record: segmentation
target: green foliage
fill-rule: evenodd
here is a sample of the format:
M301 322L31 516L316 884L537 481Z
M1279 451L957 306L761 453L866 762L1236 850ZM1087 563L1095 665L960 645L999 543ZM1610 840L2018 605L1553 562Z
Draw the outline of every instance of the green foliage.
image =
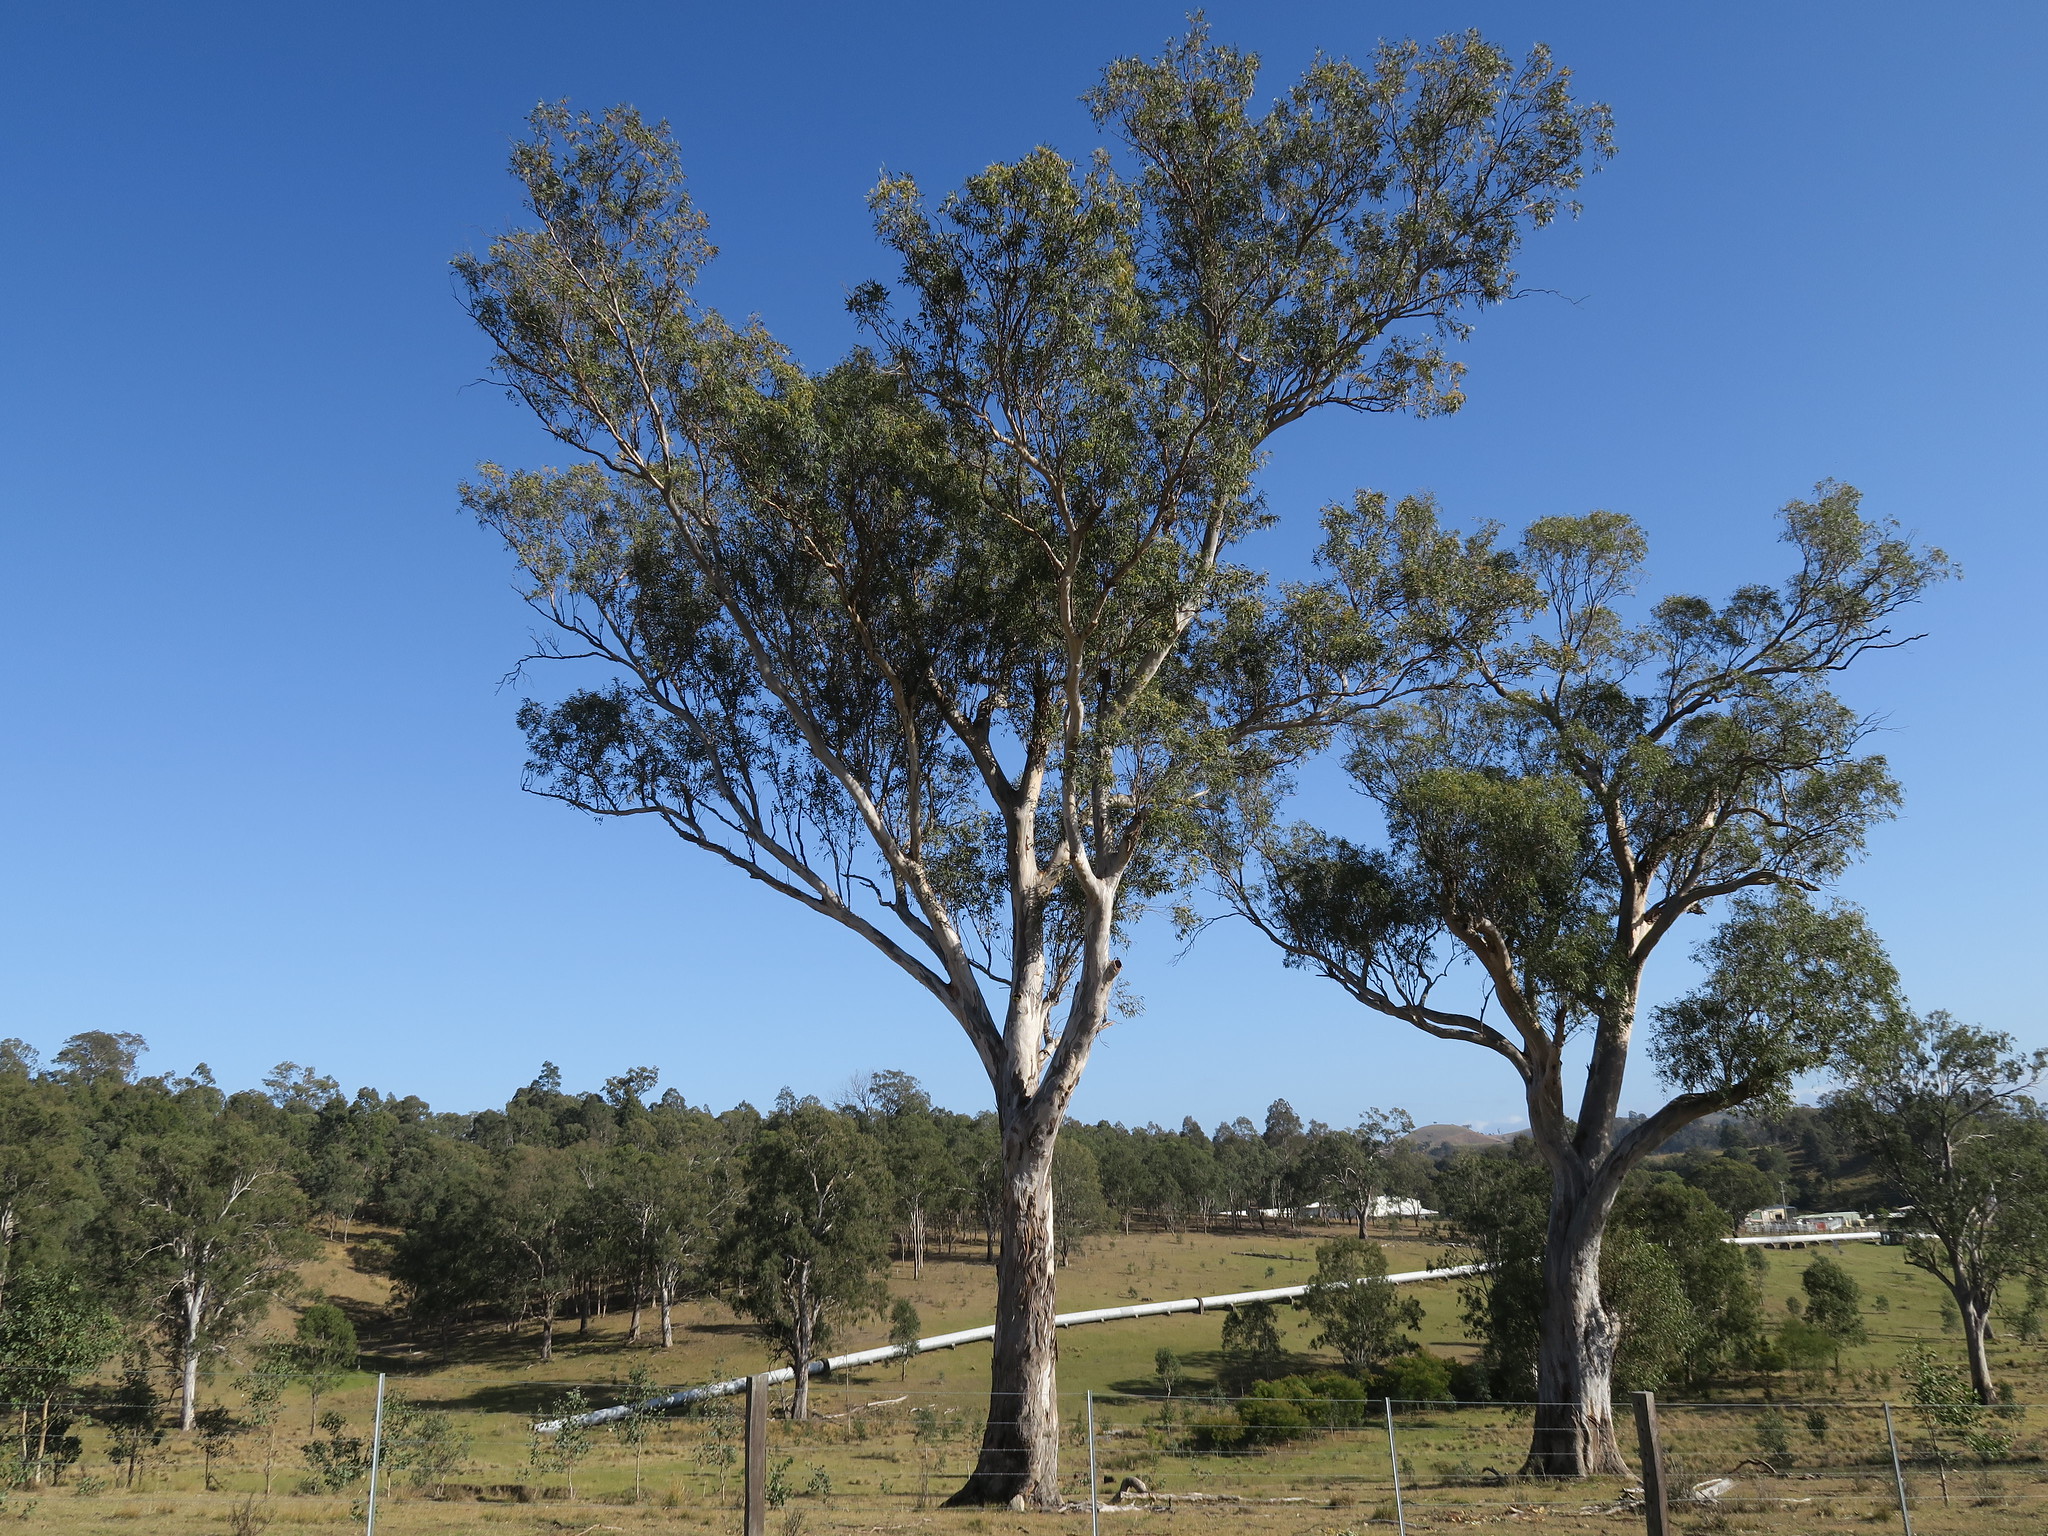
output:
M915 1305L907 1298L898 1297L893 1301L890 1311L889 1343L900 1348L910 1349L917 1343L922 1331L922 1321Z
M1725 1244L1727 1216L1708 1196L1666 1172L1631 1179L1616 1202L1601 1258L1601 1295L1621 1337L1614 1370L1621 1390L1656 1390L1671 1380L1699 1382L1754 1356L1761 1328L1758 1283L1741 1250ZM1463 1283L1465 1324L1482 1345L1481 1363L1498 1396L1513 1399L1533 1389L1542 1304L1541 1263L1551 1198L1550 1175L1541 1165L1523 1156L1463 1156L1450 1163L1439 1184L1439 1198L1472 1247L1471 1256L1496 1267Z
M1723 1211L1732 1227L1750 1211L1779 1203L1777 1182L1750 1161L1731 1154L1713 1156L1688 1156L1680 1170L1685 1182L1708 1196Z
M354 1328L346 1314L330 1303L318 1302L306 1308L298 1318L287 1356L294 1377L308 1389L310 1418L317 1420L319 1398L340 1385L357 1366L358 1344Z
M572 1388L554 1400L529 1434L529 1464L541 1475L557 1475L563 1478L569 1496L574 1499L574 1471L595 1448L595 1429L580 1419L590 1411L590 1403L580 1388ZM545 1431L538 1426L548 1422L556 1427Z
M690 846L865 940L962 1028L996 1092L1006 1179L1057 1180L1058 1130L1094 1042L1129 997L1114 957L1137 910L1192 880L1206 807L1321 744L1341 717L1429 681L1443 609L1460 609L1465 551L1415 502L1392 514L1370 497L1331 519L1319 579L1287 588L1231 561L1235 546L1267 522L1255 476L1270 437L1321 407L1427 413L1456 407L1455 370L1435 340L1514 291L1512 254L1607 149L1607 112L1580 104L1543 49L1519 65L1474 34L1378 50L1369 69L1322 59L1270 110L1257 112L1256 60L1210 43L1199 24L1159 60L1118 60L1088 99L1097 122L1129 151L1076 164L1047 146L981 171L934 205L908 176L885 178L869 201L900 282L861 284L849 305L873 346L813 374L756 321L739 326L700 303L696 284L713 251L670 132L622 106L594 116L544 104L511 157L530 218L454 268L500 380L580 462L559 473L483 469L464 499L510 549L565 653L600 658L616 682L521 708L530 787L600 817L653 816ZM823 1316L728 1256L741 1304L803 1357ZM1050 1330L1037 1312L999 1328L996 1376L1051 1358ZM1044 1240L1038 1219L1011 1214L1004 1242L1022 1264ZM1080 1177L1068 1181L1069 1231L1090 1219Z
M2048 1287L2039 1276L2029 1276L2026 1283L2023 1303L2015 1312L2012 1320L2014 1331L2023 1342L2039 1342L2043 1336L2043 1312L2048 1306Z
M69 1416L55 1408L58 1400L69 1396L74 1383L94 1372L117 1351L121 1342L118 1322L104 1302L74 1275L23 1267L12 1276L0 1314L0 1400L15 1406L21 1420L20 1466L27 1482L38 1485L55 1462L65 1458Z
M296 1270L316 1246L304 1226L305 1199L288 1171L290 1144L241 1114L229 1112L218 1089L190 1081L173 1092L138 1093L135 1087L120 1090L120 1097L148 1098L148 1111L116 1129L116 1143L103 1159L100 1176L121 1195L101 1208L94 1233L103 1263L127 1255L116 1294L150 1306L168 1352L182 1368L187 1390L182 1409L187 1422L197 1410L190 1393L202 1361L217 1357L296 1284Z
M125 1487L134 1488L152 1451L162 1442L166 1431L162 1416L167 1399L157 1389L151 1371L139 1366L129 1366L106 1401L94 1411L94 1417L108 1433L106 1452L109 1461L122 1470Z
M1325 1372L1310 1376L1295 1375L1257 1382L1235 1406L1235 1424L1211 1421L1198 1425L1196 1443L1220 1449L1269 1447L1327 1429L1355 1429L1375 1422L1366 1384L1346 1372Z
M1234 1308L1225 1318L1221 1329L1222 1383L1227 1391L1242 1392L1255 1382L1278 1373L1284 1361L1284 1347L1276 1310L1269 1301L1253 1301Z
M199 1411L195 1417L195 1428L202 1455L202 1483L208 1492L217 1490L213 1469L215 1461L229 1454L236 1437L251 1426L244 1421L237 1419L226 1405L216 1404Z
M330 1303L321 1302L307 1307L300 1315L295 1326L294 1343L302 1358L330 1364L344 1370L354 1370L359 1348L354 1325L343 1311Z
M1454 1362L1425 1350L1417 1349L1389 1359L1374 1372L1370 1384L1371 1395L1393 1400L1396 1405L1451 1402L1459 1399L1454 1387Z
M1694 954L1709 976L1705 985L1660 1010L1652 1054L1664 1078L1692 1092L1743 1102L1782 1102L1793 1078L1835 1059L1874 1026L1886 1025L1896 1010L1896 974L1860 912L1850 908L1819 910L1794 888L1783 887L1767 897L1744 893L1733 901L1727 921Z
M1637 1229L1617 1224L1609 1229L1601 1254L1600 1285L1603 1304L1616 1323L1620 1338L1613 1363L1617 1390L1657 1390L1676 1371L1684 1370L1703 1331L1700 1319L1693 1313L1677 1266L1669 1250Z
M1423 1313L1419 1302L1390 1285L1384 1251L1378 1244L1345 1237L1318 1246L1316 1274L1304 1298L1304 1305L1323 1331L1312 1340L1315 1347L1335 1349L1353 1374L1363 1377L1387 1359L1415 1348L1413 1341L1402 1336L1421 1327Z
M1054 1237L1059 1264L1066 1265L1081 1248L1086 1238L1108 1229L1111 1214L1103 1193L1097 1160L1085 1141L1064 1137L1055 1145L1052 1172L1054 1212Z
M1762 1456L1775 1467L1781 1470L1793 1464L1789 1423L1781 1412L1775 1408L1769 1408L1758 1416L1755 1427L1755 1443Z
M1805 1319L1831 1337L1838 1345L1864 1343L1868 1336L1861 1312L1861 1288L1852 1275L1837 1261L1825 1255L1817 1259L1801 1273L1801 1286L1806 1296Z
M1466 1329L1481 1344L1481 1363L1497 1395L1509 1400L1527 1400L1535 1390L1538 1338L1543 1305L1541 1266L1551 1188L1549 1173L1520 1147L1513 1156L1457 1156L1439 1179L1439 1198L1470 1249L1471 1257L1491 1268L1460 1283L1461 1308Z
M1829 1102L1845 1133L1871 1158L1894 1196L1913 1209L1912 1227L1933 1237L1907 1241L1906 1260L1942 1280L1956 1315L1951 1327L1964 1333L1977 1397L1986 1403L1996 1396L1983 1337L2002 1285L2015 1276L2040 1272L2048 1258L2048 1119L2028 1094L2048 1069L2048 1051L2018 1052L2009 1036L1968 1026L1941 1011L1919 1018L1903 1016L1859 1046L1849 1084Z
M369 1442L362 1437L348 1434L348 1420L340 1413L331 1410L320 1417L319 1428L326 1433L324 1439L317 1438L302 1445L301 1451L317 1487L329 1493L342 1493L365 1477L369 1469Z
M1690 1122L1741 1104L1781 1102L1798 1074L1823 1066L1896 1011L1894 972L1858 913L1806 899L1842 873L1899 799L1884 759L1864 749L1870 722L1829 691L1835 673L1893 640L1890 618L1949 572L1945 557L1862 515L1857 491L1830 482L1782 511L1794 569L1779 586L1745 585L1723 602L1673 594L1640 611L1632 598L1649 551L1640 528L1613 512L1535 521L1509 559L1472 551L1493 582L1466 581L1444 678L1462 685L1359 718L1350 731L1349 773L1384 816L1384 841L1367 847L1322 830L1277 827L1268 802L1249 796L1213 813L1219 881L1230 900L1298 965L1319 971L1373 1012L1497 1055L1519 1076L1553 1187L1552 1293L1536 1304L1558 1366L1534 1391L1559 1403L1614 1365L1569 1272L1599 1251L1607 1206L1639 1163ZM1687 917L1719 911L1726 918L1699 949L1705 983L1656 1013L1649 1055L1676 1095L1633 1127L1619 1122L1647 968L1662 943ZM1476 1013L1445 1005L1437 990L1461 956L1479 968L1487 1007ZM1619 1247L1615 1287L1674 1297L1650 1257ZM1531 1459L1562 1474L1588 1471L1575 1448L1555 1453L1539 1439ZM1525 1272L1480 1289L1505 1301L1531 1282ZM1670 1359L1682 1341L1669 1329L1651 1354ZM1567 1096L1583 1060L1584 1093Z
M1822 1371L1838 1356L1838 1342L1830 1332L1795 1314L1780 1322L1774 1333L1775 1356L1768 1362L1776 1368L1811 1374Z
M805 1398L807 1364L827 1354L837 1326L877 1311L888 1299L884 1280L890 1183L876 1147L852 1120L812 1103L793 1104L763 1123L744 1156L744 1192L718 1256L732 1304L796 1370L798 1409Z
M76 1256L65 1251L89 1202L90 1188L85 1166L86 1150L72 1093L63 1084L33 1077L29 1067L35 1053L21 1041L0 1042L12 1070L0 1061L0 1303L16 1266L24 1262L57 1267Z
M1155 1352L1154 1369L1166 1396L1172 1396L1176 1387L1185 1376L1185 1368L1179 1356L1167 1347L1161 1347Z
M1757 1279L1742 1251L1721 1241L1728 1233L1724 1214L1709 1197L1664 1173L1639 1175L1626 1185L1615 1209L1613 1231L1622 1240L1624 1250L1603 1252L1602 1287L1624 1336L1617 1358L1618 1379L1629 1390L1654 1390L1669 1381L1700 1382L1734 1367L1749 1351L1760 1327L1761 1299Z
M464 1468L469 1458L473 1439L450 1413L415 1402L408 1394L395 1389L386 1392L381 1460L393 1477L402 1477L414 1488L435 1495Z
M1937 1455L1946 1460L1957 1445L1981 1462L2000 1461L2010 1454L2013 1436L1996 1425L1995 1410L1980 1401L1965 1377L1923 1345L1908 1357L1906 1364L1912 1402L1921 1410L1921 1416Z

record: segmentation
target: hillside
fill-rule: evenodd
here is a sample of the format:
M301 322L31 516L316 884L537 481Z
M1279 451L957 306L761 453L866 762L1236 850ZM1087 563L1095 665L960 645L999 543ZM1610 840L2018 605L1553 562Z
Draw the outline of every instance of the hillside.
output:
M1513 1140L1512 1134L1505 1135L1480 1132L1465 1125L1439 1123L1418 1127L1403 1139L1426 1150L1433 1150L1440 1146L1469 1147L1504 1145Z

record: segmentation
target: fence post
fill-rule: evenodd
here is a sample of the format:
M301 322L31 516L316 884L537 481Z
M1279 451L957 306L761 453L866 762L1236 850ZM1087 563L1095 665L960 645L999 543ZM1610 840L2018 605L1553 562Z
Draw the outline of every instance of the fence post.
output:
M1901 1462L1890 1403L1885 1401L1883 1407L1899 1505L1905 1536L1912 1536L1912 1529Z
M1094 1404L1092 1390L1086 1393L1089 1460L1091 1530L1091 1536L1099 1536L1099 1499L1100 1484L1097 1463Z
M766 1536L766 1442L768 1385L760 1375L748 1377L746 1392L743 1536Z
M1400 1536L1406 1536L1405 1516L1400 1479L1400 1472L1391 1396L1383 1399L1386 1421L1397 1523Z
M1639 1391L1632 1394L1643 1474L1647 1536L1671 1536L1665 1472L1654 1392Z
M365 1536L374 1536L381 1442L381 1431L386 1380L386 1373L378 1374L373 1421L373 1434L369 1470L369 1482Z

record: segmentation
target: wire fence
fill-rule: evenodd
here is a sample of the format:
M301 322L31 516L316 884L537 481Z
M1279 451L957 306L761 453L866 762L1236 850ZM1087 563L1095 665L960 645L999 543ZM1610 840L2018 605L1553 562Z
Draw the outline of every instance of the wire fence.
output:
M1630 1471L1570 1480L1523 1474L1538 1418L1534 1405L1424 1403L1306 1392L1282 1382L1239 1396L1061 1395L1059 1511L1026 1517L1048 1532L1128 1528L1136 1517L1213 1521L1219 1531L1339 1533L1541 1521L1555 1530L1644 1531L1636 1426L1627 1402L1614 1408L1615 1439ZM1674 1530L1808 1531L1814 1529L1909 1529L1922 1535L2048 1531L2048 1407L1891 1404L1814 1401L1658 1404ZM529 1515L531 1528L740 1530L746 1454L744 1400L725 1397L675 1415L636 1415L559 1434L536 1434L533 1413L417 1403L387 1419L377 1530L390 1536L469 1529ZM352 1399L346 1412L184 1434L66 1411L32 1467L20 1455L40 1426L17 1406L7 1420L14 1475L0 1508L52 1531L99 1529L125 1511L151 1531L280 1525L361 1530L366 1508L370 1415ZM807 1421L787 1417L788 1390L777 1389L764 1437L769 1531L780 1536L843 1530L978 1530L985 1512L944 1507L981 1459L989 1398L874 1381L813 1383ZM593 1404L619 1401L616 1384L585 1389Z

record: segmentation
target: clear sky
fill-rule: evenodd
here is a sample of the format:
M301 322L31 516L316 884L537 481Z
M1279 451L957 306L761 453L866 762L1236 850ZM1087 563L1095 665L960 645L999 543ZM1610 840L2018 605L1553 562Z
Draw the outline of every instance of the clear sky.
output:
M141 1032L153 1071L205 1062L238 1086L284 1057L455 1109L500 1100L550 1057L574 1086L647 1062L696 1103L835 1089L859 1069L905 1067L960 1109L986 1101L966 1044L932 1006L856 943L634 824L601 826L519 791L518 689L502 682L528 631L504 558L457 510L453 487L477 460L559 461L481 373L486 351L453 300L445 261L515 216L505 146L536 99L631 103L674 122L722 251L709 291L823 364L851 342L844 291L888 268L868 229L862 196L884 166L936 189L1042 141L1083 153L1094 137L1077 97L1111 56L1154 49L1182 24L1180 4L385 4L12 5L0 21L9 213L0 242L0 517L8 583L0 789L0 1027L45 1049L87 1027ZM1915 999L2048 1045L2034 974L2042 874L2043 280L2048 10L2034 4L1264 4L1210 6L1216 35L1262 52L1275 91L1311 56L1475 25L1514 50L1543 39L1617 115L1618 159L1586 185L1584 218L1536 237L1520 267L1536 295L1486 315L1468 349L1470 406L1449 421L1315 420L1280 439L1268 490L1292 530L1356 486L1434 489L1452 517L1508 521L1609 506L1651 528L1657 585L1709 592L1780 572L1773 509L1830 475L1953 554L1968 575L1924 606L1925 641L1854 676L1910 797L1846 887L1886 933ZM1226 929L1176 963L1164 935L1140 940L1130 976L1149 1007L1100 1046L1076 1112L1133 1121L1256 1114L1277 1094L1330 1121L1399 1103L1424 1120L1518 1122L1516 1087L1500 1063L1378 1023Z

